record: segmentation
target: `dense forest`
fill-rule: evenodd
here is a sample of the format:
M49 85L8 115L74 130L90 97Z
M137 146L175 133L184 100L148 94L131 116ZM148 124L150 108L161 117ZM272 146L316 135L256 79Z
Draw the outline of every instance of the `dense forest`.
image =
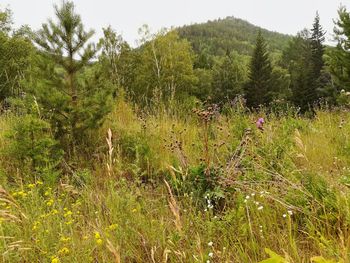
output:
M316 13L313 23L294 36L271 32L240 19L232 17L153 32L145 25L139 28L139 46L131 47L112 25L102 29L104 35L96 44L91 40L96 31L86 28L73 2L64 1L54 6L55 16L42 24L41 30L34 30L27 26L14 28L11 9L0 9L0 250L1 262L221 262L291 263L296 262L333 263L350 262L350 113L350 12L342 6L334 20L334 46L325 45L325 33L320 15Z

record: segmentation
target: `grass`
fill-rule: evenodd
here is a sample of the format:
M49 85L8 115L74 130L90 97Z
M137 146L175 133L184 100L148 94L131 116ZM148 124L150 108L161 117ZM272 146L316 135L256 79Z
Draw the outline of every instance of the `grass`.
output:
M291 113L280 116L243 113L239 110L229 110L224 114L212 113L212 118L204 126L203 116L190 112L146 114L132 107L126 101L120 100L100 131L94 151L73 174L63 173L58 183L53 184L35 176L30 177L17 163L14 156L2 154L0 159L3 188L0 192L0 233L1 262L225 262L258 262L270 257L272 262L310 262L311 257L318 256L337 262L349 262L350 238L349 228L350 216L349 196L350 174L349 164L350 160L350 123L343 122L350 116L348 112L318 111L316 117L312 119L298 117ZM16 117L9 115L0 117L1 128L0 141L2 148L11 143L4 134L3 130L9 127ZM263 115L266 121L264 133L255 128L255 120Z

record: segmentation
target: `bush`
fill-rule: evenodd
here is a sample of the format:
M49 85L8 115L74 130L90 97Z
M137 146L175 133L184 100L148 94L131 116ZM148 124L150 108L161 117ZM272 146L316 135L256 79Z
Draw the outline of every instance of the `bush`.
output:
M27 114L16 118L17 118L7 135L9 142L4 150L10 159L17 163L17 167L23 167L27 173L34 173L34 175L39 177L43 180L53 182L57 179L60 173L59 170L59 165L63 156L63 152L59 147L58 143L53 137L51 131L50 124L44 120L31 114Z

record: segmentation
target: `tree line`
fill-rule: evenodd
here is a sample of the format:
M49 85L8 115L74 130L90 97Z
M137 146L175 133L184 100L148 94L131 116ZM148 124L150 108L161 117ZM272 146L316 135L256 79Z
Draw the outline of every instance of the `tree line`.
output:
M32 129L43 131L49 127L53 135L53 141L47 140L48 149L57 147L56 141L67 155L75 156L78 146L90 140L93 130L101 126L112 107L116 97L123 95L142 107L150 107L161 104L170 106L179 101L185 104L209 100L214 103L223 104L242 96L245 100L248 108L257 109L262 106L270 106L276 103L295 105L301 113L308 112L324 101L333 106L346 102L350 72L350 15L344 6L338 10L339 17L335 21L335 32L336 47L325 47L325 32L320 23L320 18L317 13L311 30L304 30L289 40L287 46L280 52L271 53L263 31L259 30L251 54L243 54L233 49L227 49L224 54L212 55L203 49L195 53L192 42L180 36L178 30L162 30L153 34L148 27L144 26L139 30L140 38L138 48L133 48L111 27L104 28L102 37L98 43L92 43L93 30L86 29L73 3L68 1L54 6L56 18L48 20L36 33L26 26L13 30L11 10L2 10L0 15L0 100L3 110L10 108L23 115L32 116L27 120L30 130L23 121L18 129L25 133Z

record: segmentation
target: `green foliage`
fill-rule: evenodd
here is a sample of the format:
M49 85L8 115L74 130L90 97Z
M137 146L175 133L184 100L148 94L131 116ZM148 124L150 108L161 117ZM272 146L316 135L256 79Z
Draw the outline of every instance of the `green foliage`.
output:
M8 9L3 12L0 9L0 104L4 103L4 100L10 97L18 97L23 91L22 82L26 75L26 73L31 61L31 55L33 51L33 47L29 40L21 34L17 33L10 34L11 29L11 13Z
M214 102L221 102L225 100L232 100L237 96L243 93L243 85L247 79L247 61L245 57L241 56L236 52L232 52L216 62L213 67L213 73L212 96Z
M27 114L17 118L11 129L7 135L8 139L10 142L4 150L9 157L16 162L21 165L23 170L29 174L24 175L26 179L30 179L29 177L33 175L47 182L52 183L56 182L60 173L59 167L63 153L57 142L53 137L49 123L33 114Z
M273 85L272 80L272 67L268 52L266 43L260 31L259 31L256 42L256 46L253 55L250 66L249 79L244 88L245 92L245 97L247 102L247 106L251 108L256 108L261 105L265 105L269 104L272 100Z
M225 56L228 50L234 50L241 54L249 55L253 52L256 36L260 28L249 23L249 22L233 17L228 17L224 19L220 19L201 24L196 24L187 26L177 29L181 37L189 40L192 45L195 52L201 55L197 58L196 62L199 67L203 67L211 64L203 61L210 61L209 57L203 60L203 54L209 54L212 56ZM279 50L280 52L286 46L289 39L289 36L266 30L262 30L262 33L269 43L270 52Z
M350 14L345 7L341 7L338 11L339 18L335 22L335 27L334 31L337 44L336 48L330 49L328 53L329 56L327 61L328 67L337 86L348 91L350 86L350 56L349 52L350 40Z
M267 248L265 248L265 252L270 256L269 258L261 261L258 263L288 263L288 261L283 257L278 254Z
M197 80L193 70L193 62L194 56L192 52L190 44L187 40L180 39L176 31L162 31L155 35L151 35L147 26L144 26L140 31L143 35L141 41L142 45L138 51L137 58L140 62L136 64L135 76L135 80L131 88L134 96L139 101L143 102L153 98L156 104L162 101L174 101L175 98L184 94L188 94L192 92L193 87Z
M48 114L56 137L60 139L62 144L70 155L74 155L77 144L83 142L85 138L86 132L100 126L111 107L111 96L114 90L114 86L110 79L106 77L106 73L101 65L92 63L92 59L95 55L97 51L93 44L87 43L94 33L94 31L85 31L79 15L75 13L74 3L70 2L63 2L61 7L55 6L56 23L51 20L37 33L35 40L37 44L41 47L41 53L37 56L32 74L27 84L29 91L35 95L39 103L45 108L45 114Z

